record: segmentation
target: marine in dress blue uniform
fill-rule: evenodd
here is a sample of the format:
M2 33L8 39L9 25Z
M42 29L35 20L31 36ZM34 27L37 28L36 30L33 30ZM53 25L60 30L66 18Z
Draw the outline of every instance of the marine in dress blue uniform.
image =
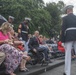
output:
M20 24L18 30L19 36L23 42L24 42L26 51L28 52L28 43L27 45L28 40L29 28L28 24L31 19L26 17L24 21Z
M71 5L67 5L69 6L66 6L64 10L66 11L64 12L68 15L62 18L63 23L62 21L62 24L61 38L61 40L64 44L65 50L65 67L64 74L62 75L71 75L71 55L72 45L74 48L76 54L76 17L73 13L73 6Z

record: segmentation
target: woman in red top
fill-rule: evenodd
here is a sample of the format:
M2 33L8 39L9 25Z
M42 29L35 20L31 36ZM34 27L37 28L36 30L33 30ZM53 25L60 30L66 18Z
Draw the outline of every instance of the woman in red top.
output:
M62 42L60 40L58 43L58 50L62 51L60 52L65 52L65 50L63 46L62 47Z

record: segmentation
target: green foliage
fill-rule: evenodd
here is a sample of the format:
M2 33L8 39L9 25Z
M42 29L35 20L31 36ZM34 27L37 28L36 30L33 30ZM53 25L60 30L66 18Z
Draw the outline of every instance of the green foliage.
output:
M46 4L45 10L46 10L50 13L51 17L51 23L52 25L50 30L54 32L51 32L55 35L58 35L60 31L61 25L61 19L60 15L62 14L62 10L64 6L64 3L61 1L57 2L59 3L54 3L56 2Z
M32 15L31 15L31 18L32 18L32 24L30 29L32 28L32 29L35 29L33 31L35 31L35 30L39 30L42 35L44 33L48 35L48 30L51 25L51 17L48 11L45 10L44 9L36 9L31 11L31 13ZM32 31L32 30L31 30Z
M50 3L46 4L46 7L45 5L43 1L44 0L0 0L0 12L1 10L0 14L1 14L8 19L8 16L11 15L15 17L15 22L14 20L15 28L16 32L18 27L19 24L21 24L19 23L23 21L25 17L30 17L32 19L30 25L29 24L30 29L30 33L32 33L36 30L39 30L41 34L48 36L50 36L50 30L53 30L55 32L54 35L58 34L60 29L60 23L61 25L60 21L61 22L60 18L61 20L60 16L62 12L62 7L63 9L64 3L61 1L60 0L57 4L53 2L54 3Z

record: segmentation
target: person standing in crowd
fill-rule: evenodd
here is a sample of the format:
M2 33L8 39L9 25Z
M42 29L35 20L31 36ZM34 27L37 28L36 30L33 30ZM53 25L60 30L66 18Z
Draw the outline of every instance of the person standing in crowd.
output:
M14 20L14 17L13 16L9 16L8 18L8 22L11 24L13 24ZM14 25L11 26L14 28Z
M63 19L62 25L61 38L62 43L64 43L65 49L65 70L63 74L64 75L71 75L71 71L70 73L71 69L71 51L73 46L76 53L76 17L73 13L73 6L71 5L69 5L65 7L64 10L67 15L68 16L63 17L62 21Z
M29 28L28 24L29 26L29 21L32 19L29 18L25 18L24 22L22 22L19 26L18 31L18 35L20 39L24 41L26 51L28 52L28 47L27 43L28 39Z
M14 20L14 17L13 16L9 16L8 18L8 22L12 24Z

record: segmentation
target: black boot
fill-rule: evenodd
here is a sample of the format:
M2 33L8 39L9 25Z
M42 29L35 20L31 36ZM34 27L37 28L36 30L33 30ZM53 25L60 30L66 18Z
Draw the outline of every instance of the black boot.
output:
M63 73L63 75L66 75L66 73Z

